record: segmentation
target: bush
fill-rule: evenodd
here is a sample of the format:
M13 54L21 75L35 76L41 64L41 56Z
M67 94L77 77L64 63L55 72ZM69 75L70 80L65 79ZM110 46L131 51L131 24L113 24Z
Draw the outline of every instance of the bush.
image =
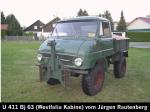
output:
M34 33L32 32L25 32L24 31L23 36L34 36Z
M7 31L5 30L1 30L1 39L4 39L4 35L5 37L7 35Z
M135 42L150 42L150 32L126 32L127 37L131 38L130 39L130 41Z

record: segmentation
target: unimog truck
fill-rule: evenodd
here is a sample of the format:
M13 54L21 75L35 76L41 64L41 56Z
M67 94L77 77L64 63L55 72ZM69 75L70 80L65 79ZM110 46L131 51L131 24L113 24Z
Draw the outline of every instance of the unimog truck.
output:
M102 90L103 85L105 77L105 73L110 65L113 64L113 73L116 78L121 78L125 76L126 70L126 57L128 57L129 39L130 38L118 36L113 34L112 35L110 23L108 19L97 17L88 16L84 17L78 17L70 19L61 20L57 22L52 33L51 37L42 43L38 51L37 57L39 70L40 81L45 81L51 85L61 84L65 87L68 87L69 83L70 76L79 77L77 76L82 76L82 89L84 93L90 96L95 95Z

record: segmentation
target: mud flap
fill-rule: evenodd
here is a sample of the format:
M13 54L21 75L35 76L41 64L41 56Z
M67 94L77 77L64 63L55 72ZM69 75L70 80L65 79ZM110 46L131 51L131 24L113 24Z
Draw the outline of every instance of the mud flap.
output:
M66 69L65 68L63 73L64 77L64 82L63 82L65 87L69 87L70 83L70 72Z
M42 82L46 80L46 67L45 69L42 65L38 65L39 69L39 78L40 82Z

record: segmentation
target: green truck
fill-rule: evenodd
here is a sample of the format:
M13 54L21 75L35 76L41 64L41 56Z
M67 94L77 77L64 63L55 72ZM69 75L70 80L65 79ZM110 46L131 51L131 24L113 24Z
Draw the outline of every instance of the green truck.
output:
M121 78L125 76L126 70L126 57L128 57L129 39L125 37L119 36L112 34L109 20L104 18L89 16L83 17L78 17L70 19L61 20L57 22L52 33L51 37L43 42L40 47L38 51L37 57L39 70L40 81L46 81L50 85L62 84L64 87L68 87L70 82L70 76L79 77L77 76L82 76L82 89L84 93L90 96L95 95L102 90L103 85L105 77L105 73L110 65L113 64L113 70L115 78Z

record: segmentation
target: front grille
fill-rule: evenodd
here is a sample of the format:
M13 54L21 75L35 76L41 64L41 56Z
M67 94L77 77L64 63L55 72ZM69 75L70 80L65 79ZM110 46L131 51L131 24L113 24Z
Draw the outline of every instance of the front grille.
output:
M59 54L57 55L59 59L63 65L72 65L73 64L74 56L65 55Z
M74 57L72 56L59 54L57 56L60 58L58 59L63 59L72 61Z
M44 53L43 54L42 53L43 57L50 57L50 54Z
M73 64L74 56L67 55L61 54L56 54L56 58L58 58L63 65L72 65ZM51 54L45 53L41 54L43 55L43 58L48 58L52 55Z

